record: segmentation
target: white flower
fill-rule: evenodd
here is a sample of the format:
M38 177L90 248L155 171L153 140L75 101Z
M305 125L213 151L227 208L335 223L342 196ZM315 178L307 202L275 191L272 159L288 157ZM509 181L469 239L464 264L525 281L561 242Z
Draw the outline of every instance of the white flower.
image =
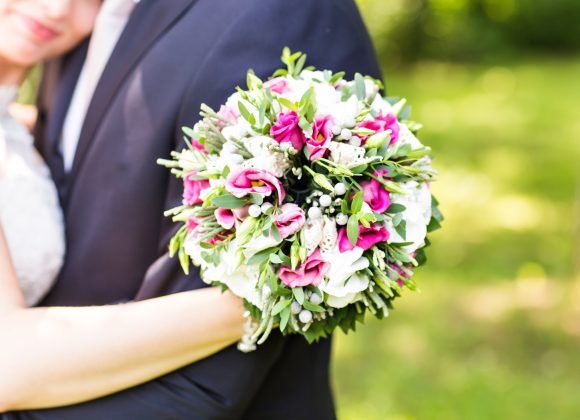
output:
M356 247L351 251L340 252L337 245L331 250L322 253L325 260L330 263L330 268L319 288L328 295L327 299L327 303L331 306L338 308L343 307L355 301L359 298L359 293L367 289L369 285L369 280L367 276L358 272L369 267L369 260L362 256L363 252L362 248Z
M354 146L346 143L342 143L333 141L331 142L329 147L331 160L336 163L342 165L346 167L353 167L358 165L365 157L365 149L361 147Z
M355 302L360 299L361 293L369 287L370 281L367 275L359 273L355 273L347 280L343 287L332 288L326 284L326 290L322 290L327 294L327 305L337 308L341 308Z
M428 184L424 183L419 184L415 181L410 181L400 185L408 192L404 195L400 194L391 194L391 202L405 206L405 211L401 214L406 223L406 237L402 238L396 231L390 221L387 221L386 226L390 233L389 243L406 242L413 242L404 248L409 252L413 252L424 245L427 232L427 227L431 218L431 193Z
M356 116L360 113L361 107L357 97L353 95L345 101L341 101L339 94L335 102L326 102L318 105L317 113L320 115L332 115L333 119L338 126L345 127L350 124L346 124L355 120Z
M424 147L422 143L418 139L409 129L405 124L399 124L400 129L399 132L399 136L397 142L395 143L396 147L400 147L404 145L410 145L412 150L420 149Z
M392 105L379 95L377 95L371 105L372 110L377 114L381 114L385 115L391 113L393 113L394 109L393 109Z
M259 308L262 308L262 297L257 287L259 276L259 269L256 265L251 266L243 264L238 264L238 257L236 254L238 250L238 245L236 240L232 240L227 249L220 252L220 263L216 266L212 264L206 266L203 271L202 276L206 283L217 282L224 284L236 295L247 300Z
M242 140L246 148L254 157L247 160L242 163L242 167L246 168L250 167L267 171L273 174L277 177L281 177L292 167L292 163L288 158L286 154L272 150L270 149L273 147L277 147L278 143L272 138L265 136L254 136Z
M301 244L306 247L308 254L311 254L320 244L323 238L324 221L322 217L308 217L304 226L301 232Z
M336 246L337 242L338 235L337 230L336 223L334 219L324 215L324 222L322 234L322 239L320 243L320 247L322 252L332 250Z
M272 236L265 236L260 233L258 236L253 238L249 241L243 247L243 253L246 258L250 258L254 255L268 248L274 247L281 242L277 240Z
M183 243L183 247L187 255L189 255L192 260L194 265L200 266L205 263L201 255L202 249L199 245L199 243L196 238L194 234L190 233L186 238Z

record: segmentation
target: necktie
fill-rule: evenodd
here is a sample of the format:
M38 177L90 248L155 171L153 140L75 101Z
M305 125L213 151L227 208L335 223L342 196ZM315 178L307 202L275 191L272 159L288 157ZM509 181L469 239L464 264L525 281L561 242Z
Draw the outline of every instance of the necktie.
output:
M91 38L86 59L78 81L75 90L63 128L61 148L65 169L68 173L72 167L79 139L89 105L99 80L118 40L137 1L133 0L105 0L95 22L95 26Z

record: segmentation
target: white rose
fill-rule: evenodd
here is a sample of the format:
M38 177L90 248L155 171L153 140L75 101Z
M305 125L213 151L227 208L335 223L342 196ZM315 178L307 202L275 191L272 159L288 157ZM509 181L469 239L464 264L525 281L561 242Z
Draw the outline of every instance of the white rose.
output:
M389 243L406 242L413 242L404 248L409 252L413 252L424 245L427 232L427 227L431 218L431 193L429 187L426 183L419 184L415 181L411 181L401 185L406 190L407 194L391 194L391 202L403 205L407 209L401 214L406 223L406 237L402 238L396 231L390 221L385 224L390 233Z
M225 251L220 251L220 263L216 266L212 264L207 266L202 274L204 281L208 283L216 281L224 284L236 295L247 300L259 308L262 308L262 302L261 295L257 289L259 277L259 269L255 266L249 266L242 264L238 265L236 253L238 249L237 243L234 239Z

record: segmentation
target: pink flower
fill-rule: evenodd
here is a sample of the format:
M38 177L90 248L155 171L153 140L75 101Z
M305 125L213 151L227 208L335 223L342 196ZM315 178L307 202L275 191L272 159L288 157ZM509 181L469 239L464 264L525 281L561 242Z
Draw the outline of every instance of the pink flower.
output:
M205 149L205 148L197 139L193 138L189 140L191 141L190 142L192 146L192 147L204 153L205 154L207 154L207 152Z
M290 142L295 149L299 151L303 148L305 140L305 136L299 125L300 116L294 111L289 112L279 114L277 122L271 127L270 134L278 143L283 143Z
M219 225L226 229L230 229L234 227L236 220L232 210L223 208L219 208L215 210L214 214Z
M184 188L183 197L185 204L190 206L202 203L204 201L200 199L200 193L204 190L210 187L209 181L206 179L197 179L197 171L193 171L184 176Z
M305 222L305 213L297 204L288 203L281 206L281 213L275 216L275 224L279 231L282 238L286 238L299 231L303 226Z
M248 209L249 205L247 205L237 209L231 209L219 208L215 210L214 214L218 223L222 227L227 230L232 229L234 226L236 221L243 221L247 217L248 213Z
M200 225L201 221L197 218L194 216L192 216L188 218L186 222L186 228L189 234L190 233L191 233Z
M324 276L330 270L330 264L323 260L322 256L319 250L317 248L311 255L307 257L306 261L294 270L287 266L283 266L280 268L279 275L282 282L289 287L302 287L310 285L318 286L321 282Z
M370 248L378 243L387 241L390 236L388 230L383 226L378 224L374 224L367 228L360 224L359 225L359 235L356 246L365 250ZM338 237L339 249L340 253L354 249L354 248L349 239L347 233L347 228L342 228L339 232Z
M400 267L395 264L389 263L389 267L396 272L396 274L391 272L389 272L389 277L397 282L397 284L401 287L403 287L405 283L405 280L408 280L411 276L405 271Z
M359 123L358 127L366 128L372 130L376 133L384 132L391 129L390 144L393 144L398 140L400 128L397 119L395 115L391 114L383 115L382 113L373 120L366 120ZM369 137L362 137L363 143Z
M307 148L310 153L309 159L312 161L324 157L328 150L333 135L332 130L333 120L331 116L325 116L321 117L316 117L313 124L313 132L312 137L306 139Z
M372 178L371 180L362 182L360 184L363 190L363 199L375 213L382 213L388 209L391 203L390 200L390 195L380 182ZM381 177L388 171L384 170L376 171L374 176Z
M279 202L281 205L285 196L285 191L279 179L274 175L267 171L251 168L241 168L231 173L226 181L225 189L236 197L241 198L253 193L259 194L263 196L270 196L274 191L277 192Z
M269 89L273 92L280 95L285 93L288 89L288 83L286 78L282 77L279 77L272 79L264 83L264 88Z
M232 123L230 124L235 124L238 120L241 115L239 111L239 110L236 109L228 106L222 105L217 113L218 117L226 121L220 121L219 125L225 125L225 122Z

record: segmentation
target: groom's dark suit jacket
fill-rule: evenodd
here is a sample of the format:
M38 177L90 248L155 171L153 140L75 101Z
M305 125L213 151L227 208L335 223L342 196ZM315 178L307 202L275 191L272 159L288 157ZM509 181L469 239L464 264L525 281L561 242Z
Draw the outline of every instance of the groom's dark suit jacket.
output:
M378 66L366 29L352 0L142 0L136 7L98 85L83 128L72 172L65 174L58 147L63 123L86 52L86 43L64 59L47 65L39 102L40 116L36 144L49 165L59 189L66 216L68 255L56 286L42 305L100 305L147 298L204 287L198 275L184 276L177 262L166 255L167 244L176 227L161 214L180 202L180 185L167 170L156 165L156 158L168 157L171 150L181 147L181 127L196 122L201 102L217 108L238 85L244 85L246 71L251 67L263 78L282 66L279 58L284 46L309 53L308 63L322 69L345 70L351 77L356 71L380 78ZM88 403L61 409L14 413L6 418L71 420L216 419L331 419L335 417L329 381L329 340L310 346L300 337L283 338L275 335L262 348L250 354L241 354L234 346L207 359L139 387Z

